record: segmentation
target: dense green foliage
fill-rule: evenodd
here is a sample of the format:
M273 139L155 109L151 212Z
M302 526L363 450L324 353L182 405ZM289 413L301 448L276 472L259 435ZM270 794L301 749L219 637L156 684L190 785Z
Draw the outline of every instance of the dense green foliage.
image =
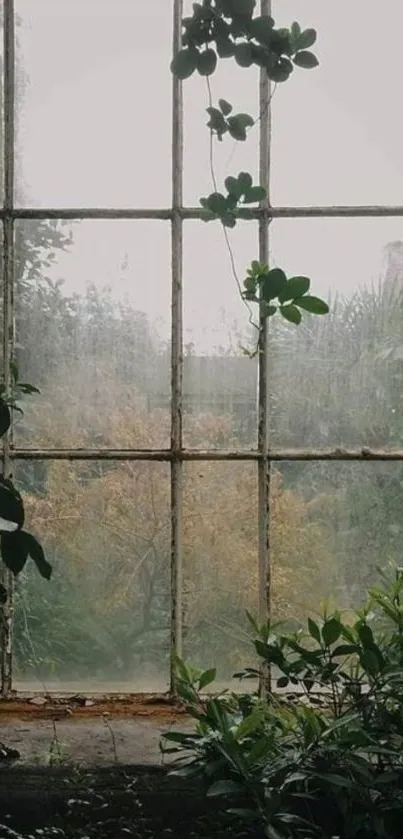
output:
M177 660L178 691L188 711L196 720L195 732L169 732L164 737L163 750L180 753L175 773L200 777L205 781L207 796L221 798L227 810L249 825L259 825L263 835L275 839L293 839L297 837L318 837L326 839L393 839L401 835L401 810L403 803L403 572L398 569L392 579L383 575L382 584L370 589L365 606L352 617L337 610L324 612L320 621L309 618L306 627L287 634L279 625L258 626L251 620L255 636L254 647L264 670L275 668L277 688L283 693L243 695L231 693L205 697L205 688L212 689L216 670L197 672ZM237 674L238 678L258 678L259 670L249 667Z

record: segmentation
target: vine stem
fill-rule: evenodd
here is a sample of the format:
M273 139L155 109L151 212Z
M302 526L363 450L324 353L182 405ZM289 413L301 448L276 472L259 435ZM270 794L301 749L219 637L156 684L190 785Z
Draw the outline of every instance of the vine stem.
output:
M237 269L234 255L228 232L224 224L221 222L224 237L229 255L232 273L235 281L240 299L245 306L249 314L248 323L258 332L259 336L255 348L251 353L251 357L255 357L259 351L259 346L260 328L253 318L253 311L243 296L242 289ZM209 153L210 173L214 192L218 192L218 186L214 158L214 136L213 129L210 127ZM267 111L273 98L277 85L276 85L264 108L261 111L258 118L251 127L252 128L257 125ZM209 77L206 77L206 82L209 107L213 108L213 102L212 91ZM229 163L236 147L234 143L234 148L231 156L229 160Z

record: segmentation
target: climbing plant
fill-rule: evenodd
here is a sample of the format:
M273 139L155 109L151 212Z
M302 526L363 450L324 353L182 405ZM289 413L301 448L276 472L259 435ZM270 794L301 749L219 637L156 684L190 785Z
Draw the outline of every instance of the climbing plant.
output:
M276 28L274 19L268 15L255 15L256 0L204 0L193 4L193 15L182 19L182 44L171 62L171 70L177 78L184 80L196 73L206 77L209 103L206 110L209 118L207 124L212 139L222 142L226 135L239 142L245 142L248 133L259 120L246 113L236 113L231 103L221 98L213 106L209 78L214 73L219 59L232 59L242 68L256 67L263 68L273 83L287 82L295 68L312 69L318 65L318 59L310 49L316 42L317 34L314 28L303 29L296 21L289 28ZM305 276L287 276L284 270L253 259L239 292L246 304L257 303L264 320L277 312L290 323L299 324L304 311L318 316L329 312L327 302L310 293L311 280ZM255 218L254 205L264 205L268 198L265 186L254 183L249 171L226 176L223 191L219 191L212 165L213 193L200 199L204 221L218 220L225 228L235 228L238 219Z
M1 557L6 567L16 576L21 572L29 557L34 561L42 577L50 580L52 568L46 560L42 546L33 535L23 529L25 518L24 506L22 498L11 479L2 474L0 478L0 547ZM16 364L12 361L11 366L12 389L11 394L7 393L7 388L4 382L0 384L0 437L4 437L11 425L11 414L12 410L23 412L18 400L23 396L39 393L39 389L30 384L19 380L19 372ZM4 605L7 601L7 588L0 583L0 604Z

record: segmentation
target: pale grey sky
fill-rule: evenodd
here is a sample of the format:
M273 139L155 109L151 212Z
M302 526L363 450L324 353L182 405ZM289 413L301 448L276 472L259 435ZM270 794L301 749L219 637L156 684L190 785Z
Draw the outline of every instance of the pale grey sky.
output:
M127 206L164 207L170 203L170 104L171 1L165 0L17 0L17 10L22 19L20 38L25 70L29 77L20 142L22 166L21 175L27 203L36 206ZM277 88L273 103L273 146L272 201L275 205L403 203L403 124L400 112L400 57L403 16L402 0L385 0L379 13L369 14L367 0L277 0L279 25L288 25L296 18L303 26L317 27L320 67L313 71L296 70L289 82ZM109 283L119 295L127 294L137 307L168 326L170 287L169 225L161 223L107 223L85 222L76 228L73 252L60 258L57 274L66 278L66 288L84 289L86 282ZM345 291L377 278L381 268L382 248L388 241L403 238L403 219L277 221L271 226L273 260L288 271L311 275L316 292ZM234 322L245 325L245 311L237 296L221 231L217 226L192 223L185 227L185 337L201 349L220 343L228 346ZM205 127L206 83L198 77L185 81L185 202L192 205L211 190L208 160L208 132ZM213 97L230 99L236 109L257 114L257 78L254 70L241 70L231 62L222 62L212 81ZM223 143L215 160L218 178L245 168L257 172L257 130L245 144ZM241 225L231 234L241 279L247 264L256 256L257 235L251 226Z

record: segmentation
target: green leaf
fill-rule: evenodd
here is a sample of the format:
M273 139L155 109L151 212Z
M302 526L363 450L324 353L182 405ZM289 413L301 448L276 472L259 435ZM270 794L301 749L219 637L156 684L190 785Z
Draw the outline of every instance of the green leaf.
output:
M207 791L207 797L229 796L238 795L242 792L242 787L238 784L231 780L227 780L223 779L218 781L211 785Z
M244 198L244 203L252 203L264 201L267 195L267 192L265 188L257 185L258 186L253 186L245 193Z
M252 186L253 182L252 176L247 172L240 172L237 179L240 187L242 190L241 195L246 193Z
M28 547L21 536L22 530L15 533L2 533L0 540L0 548L3 561L7 568L16 576L22 571L28 558Z
M219 99L219 106L223 115L226 117L230 114L233 109L233 107L227 100L223 99Z
M225 186L228 192L228 194L234 196L238 200L243 194L243 190L242 185L237 178L232 176L228 176L225 180Z
M13 486L12 482L0 477L0 533L12 533L22 528L24 521L24 509L21 496Z
M290 322L298 325L301 321L301 314L299 310L294 305L290 304L291 305L286 305L280 306L280 312L283 317Z
M243 122L238 120L236 116L228 117L228 128L229 132L233 139L237 141L245 141L247 137L246 127Z
M277 83L281 83L287 81L293 71L293 66L290 60L286 58L282 57L277 60L274 65L270 62L266 67L269 78L273 81Z
M369 648L373 648L375 643L373 634L372 630L368 624L364 623L360 623L357 627L357 633L361 642L364 647Z
M207 124L207 125L211 130L216 132L221 137L228 129L226 121L221 111L215 108L210 108L210 107L206 109L210 117L210 119Z
M199 690L201 690L216 680L216 668L212 668L205 671L201 674L199 681Z
M309 290L310 284L310 279L303 276L294 276L296 277L289 278L286 285L278 298L282 304L290 300L294 300L305 294Z
M4 435L8 430L10 426L11 422L11 415L10 410L8 406L4 400L0 397L0 437Z
M223 59L233 57L235 53L236 48L234 42L230 38L218 37L216 39L216 44L218 56Z
M261 294L264 301L270 301L278 296L281 292L286 282L286 276L283 270L278 268L276 268L271 270L263 276L261 283Z
M34 393L40 394L40 390L37 387L25 382L19 382L18 385L18 389L24 393L30 395Z
M274 20L270 16L264 15L254 17L251 22L249 31L250 31L251 36L264 46L270 46L274 24Z
M256 732L261 727L264 718L262 709L259 708L254 710L242 720L235 732L235 737L238 741Z
M238 65L242 67L246 68L251 66L253 62L253 57L252 48L249 43L241 43L236 45L235 50L235 59Z
M330 618L326 620L322 627L322 635L323 641L326 646L329 646L335 643L339 638L341 634L342 628L340 621L336 618Z
M223 215L227 210L227 200L225 196L220 193L212 193L207 199L207 208L218 215Z
M312 69L318 66L319 62L315 55L308 51L301 51L297 52L293 59L295 65L302 68L307 69Z
M301 34L301 27L299 23L297 22L293 22L290 29L292 41L297 44Z
M209 76L213 74L216 68L217 64L217 53L211 48L209 48L199 53L198 54L197 65L197 69L200 75L205 76Z
M220 218L223 225L224 226L230 228L234 228L236 225L236 218L234 214L232 213L225 213L227 214L223 214Z
M318 642L320 645L321 643L321 636L319 627L313 619L309 618L308 619L308 629L310 634L312 638Z
M335 648L332 652L332 657L343 656L347 656L358 652L358 648L355 644L341 644Z
M196 69L198 61L199 54L197 50L193 48L185 48L177 52L171 63L171 72L178 78L182 80L190 77Z
M286 676L282 676L277 679L277 687L280 688L285 688L288 686L289 682L289 678Z
M316 30L312 28L308 28L301 33L296 37L296 50L307 50L314 45L317 39L317 34Z
M276 312L277 310L277 306L269 304L266 304L265 308L264 309L264 316L268 317L272 317Z
M305 295L295 300L294 299L295 305L313 314L322 315L329 313L329 307L327 303L321 299L317 297L309 295Z

